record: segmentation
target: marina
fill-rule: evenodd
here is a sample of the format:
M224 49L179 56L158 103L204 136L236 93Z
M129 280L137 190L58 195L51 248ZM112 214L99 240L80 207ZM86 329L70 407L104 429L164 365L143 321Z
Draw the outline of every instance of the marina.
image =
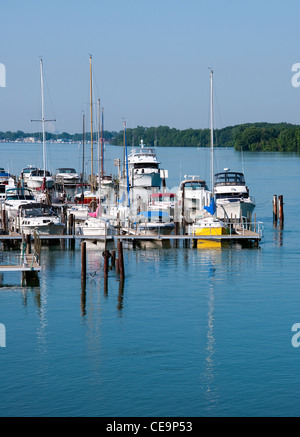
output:
M0 385L5 401L1 407L1 415L16 415L62 416L67 415L108 416L121 415L204 416L227 415L227 404L232 414L242 415L246 408L251 416L282 411L282 398L287 406L286 413L293 411L294 401L290 397L297 379L295 371L298 360L290 345L289 328L297 319L297 310L288 301L297 302L297 274L294 269L299 255L290 217L299 211L296 197L287 194L297 172L297 163L294 156L254 155L249 154L244 157L248 183L257 202L249 227L245 219L239 235L190 235L189 228L193 223L179 221L171 235L121 235L121 226L110 239L95 242L95 235L85 236L76 232L74 203L68 203L70 214L65 216L65 230L63 235L27 235L32 254L39 253L39 269L34 277L25 281L21 271L8 271L5 265L24 265L19 262L24 236L8 229L0 237L3 246L0 291L1 321L6 327L6 348L1 348L4 377ZM162 202L162 210L172 202L171 214L175 213L178 189L181 180L179 162L184 163L183 174L202 174L206 179L204 162L210 150L196 151L202 159L192 160L196 149L174 148L171 153L163 149L158 149L161 162L169 162L169 178L165 192L175 196L151 196L151 204ZM239 168L241 156L236 152L222 149L216 151L217 161L225 162L229 159L232 168ZM287 397L277 396L278 382L273 381L283 368L289 368L290 376L285 379ZM290 174L283 184L276 177L285 165L290 166ZM112 157L107 162L113 170L113 160L122 154L122 147L112 147ZM231 356L242 370L229 375ZM21 379L17 371L21 355L25 357ZM55 168L79 166L73 158L69 165L54 163ZM66 144L65 149L76 151L80 158L80 146ZM19 168L23 168L22 146L18 146ZM284 223L280 219L279 196L284 206ZM40 145L31 145L28 150L35 156ZM119 263L118 243L122 243L122 264ZM247 400L237 386L247 386ZM48 148L54 154L59 145L49 144ZM257 167L265 168L263 175L257 176ZM273 358L282 348L286 356ZM263 193L259 188L264 180L268 180ZM276 217L274 217L274 192L276 196ZM271 404L265 402L266 396L273 399ZM233 220L232 226L238 226L239 220ZM13 404L8 393L14 393ZM34 162L29 154L26 162ZM13 377L16 388L11 387ZM33 369L39 367L38 375Z

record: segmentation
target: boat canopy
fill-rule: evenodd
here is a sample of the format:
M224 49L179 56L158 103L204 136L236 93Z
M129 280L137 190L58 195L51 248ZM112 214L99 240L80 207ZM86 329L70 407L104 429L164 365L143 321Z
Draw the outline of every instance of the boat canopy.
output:
M245 185L245 181L244 174L240 172L221 172L223 173L219 173L215 174L215 186L220 185Z

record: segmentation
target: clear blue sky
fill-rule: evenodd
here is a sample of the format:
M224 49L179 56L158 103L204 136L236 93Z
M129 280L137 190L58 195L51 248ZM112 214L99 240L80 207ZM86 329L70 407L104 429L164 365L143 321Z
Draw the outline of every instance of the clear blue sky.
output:
M299 28L300 2L295 0L277 1L255 0L249 1L225 0L97 0L78 0L27 1L13 0L1 3L0 62L6 66L6 87L0 88L0 131L15 130L31 131L40 130L39 124L30 121L40 117L40 83L39 56L43 57L45 73L45 93L46 117L58 120L47 130L81 132L83 110L89 118L89 54L93 55L94 99L100 98L105 113L104 129L122 131L124 117L128 127L165 125L179 129L209 127L209 66L214 69L215 105L215 121L218 128L241 123L263 121L300 123L300 89L291 86L292 65L300 61L300 39Z

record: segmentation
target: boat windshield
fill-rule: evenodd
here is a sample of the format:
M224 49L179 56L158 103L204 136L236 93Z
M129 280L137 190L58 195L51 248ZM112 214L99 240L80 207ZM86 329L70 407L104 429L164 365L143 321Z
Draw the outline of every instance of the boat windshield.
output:
M225 172L223 173L217 173L215 176L215 185L245 185L244 173L230 172Z
M16 190L7 190L6 195L6 199L9 200L35 200L35 199L31 191L29 190L23 189L18 190L18 189Z
M76 170L73 168L60 168L56 170L57 173L61 173L68 174L76 173Z
M182 185L181 190L183 186L184 185L185 190L201 190L205 189L206 190L208 189L205 181L203 180L192 180L188 181L184 181L184 183L182 183Z
M151 162L153 163L135 163L134 166L135 169L144 168L152 168L157 169L158 167L158 163L157 163Z

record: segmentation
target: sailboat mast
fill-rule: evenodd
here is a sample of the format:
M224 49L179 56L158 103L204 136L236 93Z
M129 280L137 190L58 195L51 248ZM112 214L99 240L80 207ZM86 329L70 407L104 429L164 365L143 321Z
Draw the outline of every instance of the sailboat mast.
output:
M44 178L46 175L45 171L46 173L45 150L45 123L44 104L44 95L43 76L43 65L42 58L40 58L40 62L41 78L41 93L42 113L42 124L43 144L43 162L44 174Z
M211 120L210 120L211 140L211 186L212 194L213 196L214 186L214 151L213 132L213 71L211 68L210 73L211 93L210 97L211 101L210 110L211 114L210 115Z
M102 106L102 112L101 129L101 174L102 178L104 174L104 145L103 141L104 125L104 109Z
M85 134L85 114L83 114L83 147L82 164L82 205L84 202L84 169L84 152Z
M93 117L92 98L92 57L90 54L90 107L91 135L91 187L93 193L93 191L93 148Z

